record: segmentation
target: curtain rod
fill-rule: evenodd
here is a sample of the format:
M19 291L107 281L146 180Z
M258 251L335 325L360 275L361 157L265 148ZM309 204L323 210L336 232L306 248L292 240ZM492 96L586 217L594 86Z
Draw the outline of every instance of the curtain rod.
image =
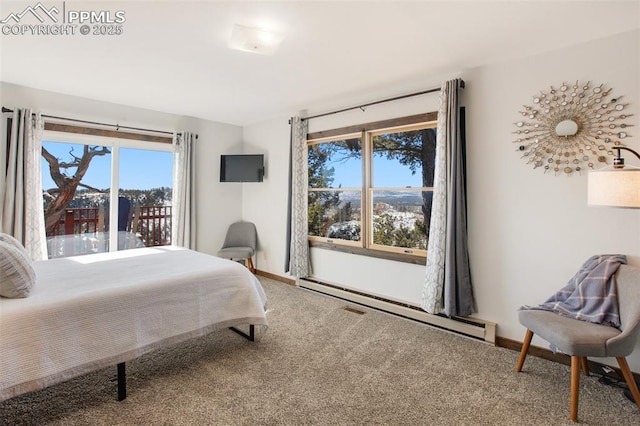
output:
M103 126L114 127L118 130L123 129L130 130L134 130L155 133L170 135L174 135L172 132L157 130L140 128L110 124L76 119L55 116L42 114L42 117L46 118L63 120L73 122L86 124L90 124ZM14 111L10 109L3 106L2 109L2 113L13 113ZM196 139L199 137L196 133ZM182 135L179 132L178 135Z
M308 120L312 119L326 116L340 113L356 109L364 109L366 107L378 104L407 98L440 91L440 87L431 89L390 98L385 99L343 109L329 112L301 118L302 121ZM464 79L461 82L461 87L464 88L465 86Z

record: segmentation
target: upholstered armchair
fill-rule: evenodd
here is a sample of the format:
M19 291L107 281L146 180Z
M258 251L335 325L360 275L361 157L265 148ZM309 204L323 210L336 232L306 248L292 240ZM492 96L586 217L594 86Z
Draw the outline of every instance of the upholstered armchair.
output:
M542 310L519 310L519 322L527 328L522 348L516 368L517 373L521 371L528 352L533 335L537 335L551 344L563 353L571 356L571 384L570 419L577 422L580 375L581 366L585 375L589 375L587 357L615 357L636 403L640 409L640 393L625 357L632 353L635 347L638 334L640 330L640 269L626 265L620 265L616 273L617 294L621 326L617 328L606 325L602 325L566 317L553 312Z
M253 274L256 271L252 259L256 249L257 241L257 234L255 225L250 222L239 221L229 226L222 249L216 254L220 257L235 260L244 260L247 267Z

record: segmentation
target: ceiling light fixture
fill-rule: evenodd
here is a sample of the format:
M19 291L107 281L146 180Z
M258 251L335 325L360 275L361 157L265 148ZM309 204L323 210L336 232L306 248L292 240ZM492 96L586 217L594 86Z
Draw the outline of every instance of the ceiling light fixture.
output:
M230 41L228 47L232 49L265 55L273 55L276 51L284 39L283 35L261 29L244 26L236 24L233 29Z

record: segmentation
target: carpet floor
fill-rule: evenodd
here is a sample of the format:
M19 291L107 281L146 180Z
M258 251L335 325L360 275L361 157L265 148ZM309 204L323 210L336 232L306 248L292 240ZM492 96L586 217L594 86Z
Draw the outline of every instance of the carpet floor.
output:
M527 359L522 373L515 373L516 352L442 331L426 325L358 306L364 315L344 309L349 303L260 277L268 297L269 328L254 344L227 330L153 352L127 363L128 399L116 402L115 367L101 370L0 403L0 425L569 425L569 367L533 357ZM598 383L598 376L582 377L580 391L579 422L589 425L640 425L640 413L636 406L624 397L622 389Z

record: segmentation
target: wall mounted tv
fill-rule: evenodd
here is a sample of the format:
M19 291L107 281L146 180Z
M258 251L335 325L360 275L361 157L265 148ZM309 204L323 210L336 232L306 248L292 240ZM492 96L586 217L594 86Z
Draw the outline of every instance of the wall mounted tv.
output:
M221 155L220 178L220 182L262 182L264 175L264 154L241 154L239 155Z

